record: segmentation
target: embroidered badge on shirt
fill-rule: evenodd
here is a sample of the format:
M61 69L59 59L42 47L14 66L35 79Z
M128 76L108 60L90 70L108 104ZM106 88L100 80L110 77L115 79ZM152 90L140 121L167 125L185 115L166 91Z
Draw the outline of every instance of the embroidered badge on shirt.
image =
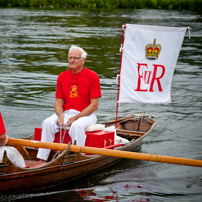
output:
M71 98L75 98L78 97L78 93L77 89L78 87L74 84L75 85L71 86L70 96Z

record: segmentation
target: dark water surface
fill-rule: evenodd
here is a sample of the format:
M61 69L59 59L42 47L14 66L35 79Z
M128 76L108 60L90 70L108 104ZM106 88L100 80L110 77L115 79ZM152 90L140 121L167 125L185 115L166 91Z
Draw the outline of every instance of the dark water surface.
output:
M3 115L7 132L11 137L22 138L34 133L34 128L40 126L43 119L51 115L54 111L54 100L57 75L67 69L67 52L72 43L81 46L89 53L85 66L97 72L100 77L103 96L100 100L98 114L106 114L114 115L116 108L117 85L115 76L119 73L120 49L122 33L122 24L126 23L185 27L190 26L192 30L192 38L185 37L176 68L172 85L172 104L166 105L120 104L119 113L131 112L136 113L144 112L156 115L157 126L154 130L143 142L140 152L202 160L202 120L202 100L201 96L202 90L202 15L187 11L137 10L117 10L113 11L99 10L46 10L40 9L36 10L22 9L0 9L0 110ZM30 193L0 196L0 201L66 201L169 201L202 201L202 168L167 164L160 164L152 162L129 160L122 160L113 166L71 182L48 190ZM98 115L99 123L114 118L105 115Z

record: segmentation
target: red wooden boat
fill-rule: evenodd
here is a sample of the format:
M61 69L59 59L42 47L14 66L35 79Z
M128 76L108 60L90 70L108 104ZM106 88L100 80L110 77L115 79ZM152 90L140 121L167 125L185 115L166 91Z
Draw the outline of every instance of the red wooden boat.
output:
M27 147L16 145L11 145L18 149L22 155L25 160L27 167L23 168L18 167L10 162L5 151L3 160L0 164L0 193L23 192L45 188L46 188L67 182L74 179L93 172L100 169L110 165L114 163L120 159L115 157L100 155L95 155L78 152L69 152L70 143L63 152L59 152L53 149L47 162L43 164L39 162L36 158L38 148L27 146ZM156 124L156 122L149 118L142 117L138 118L128 117L123 119L119 119L118 122L117 135L125 138L129 140L128 143L123 144L123 143L116 144L112 141L111 145L104 147L108 150L133 151L135 148L140 146L142 140L152 131ZM105 122L105 126L108 127L114 125L116 121ZM36 137L32 135L28 139L32 140Z

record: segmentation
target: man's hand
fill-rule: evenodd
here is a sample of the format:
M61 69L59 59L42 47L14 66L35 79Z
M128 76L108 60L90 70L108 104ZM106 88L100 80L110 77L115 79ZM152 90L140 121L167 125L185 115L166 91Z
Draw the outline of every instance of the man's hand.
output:
M72 123L76 120L78 119L76 118L78 117L74 116L70 118L69 119L66 124L69 128L70 127Z
M58 117L57 123L60 127L62 125L63 127L64 123L63 108L62 109L63 100L61 99L56 98L55 103L55 111Z
M90 105L86 107L83 111L76 115L70 118L69 119L66 124L69 128L70 127L72 123L81 117L88 116L93 113L93 112L97 110L99 102L99 98L95 98L90 100L91 101Z
M65 117L61 116L59 117L58 118L57 123L60 127L62 125L63 127L64 123L64 118Z

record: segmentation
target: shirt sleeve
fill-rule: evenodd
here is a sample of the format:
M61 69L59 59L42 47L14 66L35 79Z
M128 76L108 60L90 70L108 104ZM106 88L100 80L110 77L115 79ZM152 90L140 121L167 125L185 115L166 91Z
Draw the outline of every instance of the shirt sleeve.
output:
M99 78L96 72L95 75L93 79L90 91L90 99L97 98L102 96L101 93L100 79Z
M56 88L56 94L55 98L63 99L62 90L62 88L60 76L58 76Z

